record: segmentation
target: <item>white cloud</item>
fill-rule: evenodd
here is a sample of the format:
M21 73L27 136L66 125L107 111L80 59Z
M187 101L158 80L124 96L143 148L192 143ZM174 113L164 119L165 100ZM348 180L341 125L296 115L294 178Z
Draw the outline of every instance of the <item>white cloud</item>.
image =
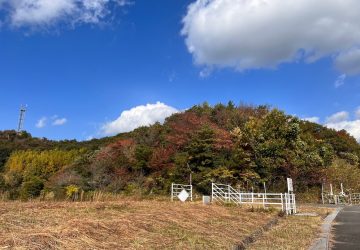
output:
M66 122L67 124L67 119L65 118L57 118L59 119L55 119L52 123L53 126L61 126L65 124Z
M39 119L35 126L38 128L42 128L46 126L47 118L45 117L43 117Z
M157 104L148 104L139 106L126 110L121 113L120 117L113 121L107 123L102 126L100 133L104 135L113 135L118 133L127 132L131 131L139 127L151 125L157 122L164 122L165 118L179 111L175 108L160 102L155 103Z
M338 77L335 82L335 84L334 84L336 88L337 88L345 84L346 76L347 78L346 74L343 74L339 76Z
M330 128L332 128L339 131L344 129L345 130L350 134L356 138L356 140L360 142L360 119L356 120L350 121L343 121L332 123L328 123L324 125Z
M100 22L111 13L111 6L117 5L118 6L122 6L128 3L124 0L9 0L0 2L0 7L6 14L9 23L15 27L38 27L49 26L61 22L73 25L84 23L90 23L95 24Z
M359 64L355 64L356 59L343 59L349 57L345 52L350 50L353 57L359 58L353 49L360 45L360 1L356 0L274 0L197 0L188 7L188 11L183 20L182 34L185 38L189 52L193 54L196 64L208 66L231 67L241 70L261 68L274 68L280 64L300 61L313 62L324 57L331 56L335 58L337 67L344 73L358 73ZM351 62L347 64L343 61Z
M360 142L360 106L355 112L355 116L356 116L355 120L353 120L349 119L349 113L345 111L339 112L334 114L329 117L327 117L326 122L324 125L329 128L331 128L339 131L340 130L346 130L348 133L356 138L356 140Z
M342 53L336 58L335 63L337 69L349 75L355 75L360 74L360 50L359 48L355 48L348 51Z
M345 121L349 118L349 113L345 111L341 111L341 112L336 113L326 118L326 123L329 124L339 123Z
M315 123L320 123L320 118L318 117L309 117L301 119L303 120Z

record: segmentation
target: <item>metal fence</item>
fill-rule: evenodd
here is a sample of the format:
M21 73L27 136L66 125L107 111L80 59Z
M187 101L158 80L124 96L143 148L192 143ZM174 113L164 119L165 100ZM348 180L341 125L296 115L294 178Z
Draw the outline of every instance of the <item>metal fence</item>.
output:
M229 185L212 183L212 192L211 197L213 202L224 203L233 203L238 205L247 204L258 205L262 205L264 208L268 206L277 206L281 208L285 212L288 214L296 213L296 205L295 194L284 193L247 193L241 192L235 189Z
M192 185L188 185L178 184L172 183L171 190L171 201L174 201L174 199L179 199L178 196L184 189L189 195L190 200L193 201L192 188L193 190Z
M350 198L350 203L353 204L360 204L360 193L353 193L348 196L350 196L349 200Z

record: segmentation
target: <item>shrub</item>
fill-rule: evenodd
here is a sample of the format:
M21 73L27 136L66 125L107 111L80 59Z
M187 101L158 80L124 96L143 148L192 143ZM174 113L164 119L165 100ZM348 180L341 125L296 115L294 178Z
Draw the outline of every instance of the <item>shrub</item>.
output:
M36 177L31 177L26 181L22 183L20 191L20 198L24 200L26 200L30 198L34 198L39 196L44 186L44 184L42 180L40 178Z
M73 201L77 200L79 195L79 189L80 191L79 187L78 187L74 185L70 185L65 188L66 190L66 196L67 198L72 200Z

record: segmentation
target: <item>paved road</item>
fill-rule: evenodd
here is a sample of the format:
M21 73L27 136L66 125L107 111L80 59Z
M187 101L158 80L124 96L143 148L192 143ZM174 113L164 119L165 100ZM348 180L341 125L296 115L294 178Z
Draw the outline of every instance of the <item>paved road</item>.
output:
M360 250L360 206L346 206L343 210L339 212L334 222L333 231L334 237L334 242L331 250Z

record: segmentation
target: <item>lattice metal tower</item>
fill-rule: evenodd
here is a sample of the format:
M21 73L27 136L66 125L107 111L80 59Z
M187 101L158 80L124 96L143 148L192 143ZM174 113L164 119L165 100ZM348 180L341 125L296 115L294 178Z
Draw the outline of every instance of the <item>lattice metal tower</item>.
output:
M19 133L23 130L25 118L26 108L26 106L21 106L20 108L20 112L18 126L17 132Z

